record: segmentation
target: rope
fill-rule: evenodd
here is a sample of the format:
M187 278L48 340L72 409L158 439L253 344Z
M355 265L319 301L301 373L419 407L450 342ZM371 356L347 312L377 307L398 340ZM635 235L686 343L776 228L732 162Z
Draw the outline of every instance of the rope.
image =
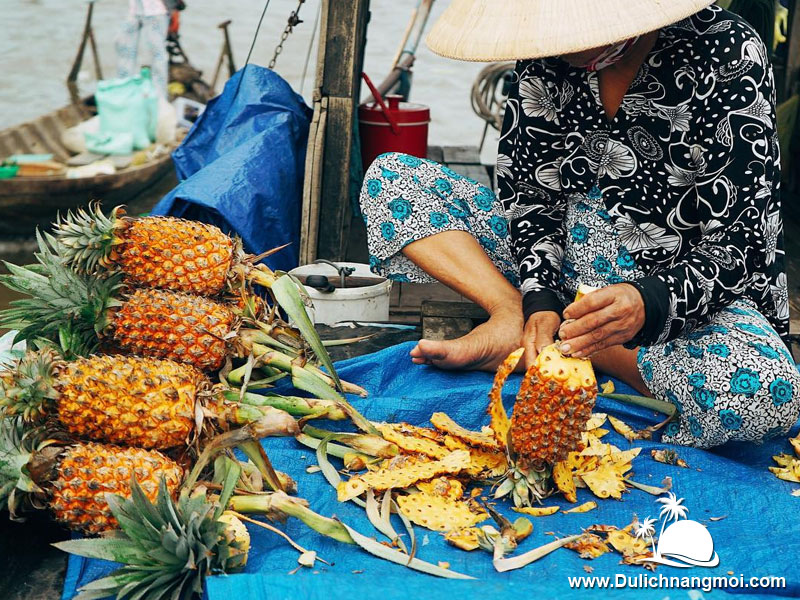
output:
M259 34L262 23L271 0L266 0L253 37L244 65L242 68L242 72L237 83L237 86L233 96L232 101L234 100L238 94L242 80L244 76L244 72L249 63L257 39Z
M320 0L312 31L312 34L308 48L301 78L300 95L303 94L304 85L312 51L316 37L318 26L322 8L322 0Z
M471 100L473 111L489 125L499 131L501 129L505 110L505 94L503 89L503 81L506 74L514 69L515 62L500 62L487 65L478 75L471 89Z

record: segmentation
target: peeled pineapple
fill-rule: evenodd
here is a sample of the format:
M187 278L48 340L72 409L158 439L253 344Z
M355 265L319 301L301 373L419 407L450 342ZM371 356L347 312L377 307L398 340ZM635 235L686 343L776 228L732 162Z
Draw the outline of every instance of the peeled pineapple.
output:
M506 379L522 356L522 351L518 350L511 354L498 369L490 395L489 413L492 419L491 428L506 447L510 468L495 493L496 497L511 496L516 506L529 506L547 496L551 490L552 467L578 447L597 394L597 384L591 364L587 359L563 357L556 343L542 350L536 361L527 371L520 388L510 423L502 404L501 391Z
M590 417L597 393L597 384L590 360L565 357L560 352L556 343L542 350L535 363L526 374L514 408L511 424L511 446L519 464L539 468L563 460L570 451L577 449L586 423Z

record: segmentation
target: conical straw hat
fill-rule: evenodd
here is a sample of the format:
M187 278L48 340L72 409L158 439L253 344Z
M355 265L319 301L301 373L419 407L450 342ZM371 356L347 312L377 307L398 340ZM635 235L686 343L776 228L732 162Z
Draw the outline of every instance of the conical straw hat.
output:
M526 59L556 56L610 45L679 21L712 4L714 0L453 0L435 24L426 39L427 44L434 53L450 58L472 61L492 61Z

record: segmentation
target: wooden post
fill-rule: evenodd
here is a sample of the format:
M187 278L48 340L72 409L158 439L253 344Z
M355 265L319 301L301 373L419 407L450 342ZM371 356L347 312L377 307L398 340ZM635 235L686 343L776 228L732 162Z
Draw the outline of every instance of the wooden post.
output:
M305 174L300 257L301 263L308 263L319 257L334 260L344 260L350 231L351 210L350 205L350 169L353 147L356 112L359 96L364 44L369 13L369 0L323 0L320 34L316 88L314 92L314 118L309 136Z

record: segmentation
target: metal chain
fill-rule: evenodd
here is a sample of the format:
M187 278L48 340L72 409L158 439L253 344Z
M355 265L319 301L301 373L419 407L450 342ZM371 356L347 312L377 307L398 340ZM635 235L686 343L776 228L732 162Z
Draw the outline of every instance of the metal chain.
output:
M293 31L293 28L303 22L298 16L301 8L305 1L306 0L299 0L298 5L295 11L291 12L288 18L287 24L282 34L279 42L275 49L273 57L268 66L269 69L273 70L275 66L278 57L283 50L283 45Z

